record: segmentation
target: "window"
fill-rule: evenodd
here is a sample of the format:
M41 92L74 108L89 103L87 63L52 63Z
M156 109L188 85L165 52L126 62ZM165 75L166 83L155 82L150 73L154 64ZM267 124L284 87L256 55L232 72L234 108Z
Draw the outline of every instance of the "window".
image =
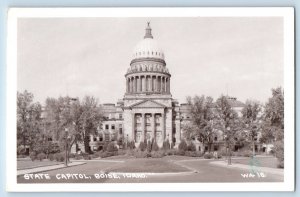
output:
M109 125L107 123L105 126L105 129L109 129Z
M214 141L218 141L218 137L216 135L214 138Z
M93 141L97 141L97 138L95 137L93 137Z
M110 137L111 136L107 133L106 135L105 133L105 141L109 141Z
M123 118L121 112L119 115L119 119L122 119Z
M119 128L119 134L123 135L122 134L122 128Z
M111 125L111 129L114 130L115 129L115 125Z

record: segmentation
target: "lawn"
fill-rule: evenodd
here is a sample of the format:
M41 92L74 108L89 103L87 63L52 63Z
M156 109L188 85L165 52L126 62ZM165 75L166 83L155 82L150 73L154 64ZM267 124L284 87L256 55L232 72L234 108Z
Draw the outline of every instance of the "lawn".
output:
M33 161L32 162L29 158L28 160L23 159L21 160L17 160L17 170L29 169L32 168L46 166L60 164L64 162L49 161L51 160L46 159L42 161L37 160Z
M232 162L233 163L249 165L260 167L266 167L273 168L277 168L277 159L274 157L254 157L254 159L250 157L246 157L248 158L241 158L233 159Z
M180 166L176 164L166 160L151 158L142 158L140 159L135 159L127 160L123 163L119 163L118 165L113 166L107 170L111 172L125 172L142 173L146 172L147 173L165 173L184 172L191 171L186 168Z

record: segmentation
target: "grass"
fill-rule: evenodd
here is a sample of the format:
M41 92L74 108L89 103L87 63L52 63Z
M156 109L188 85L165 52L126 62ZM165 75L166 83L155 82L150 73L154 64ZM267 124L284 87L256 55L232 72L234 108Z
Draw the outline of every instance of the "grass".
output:
M123 163L120 163L108 169L108 171L113 172L124 172L143 173L162 173L179 172L183 172L190 171L186 168L182 167L178 165L165 160L160 159L148 158L144 158L140 159L127 160Z
M33 161L29 160L17 160L17 170L29 169L32 168L46 166L52 165L61 164L62 162L51 161L47 159L46 159L42 161L37 160Z
M253 160L250 156L249 158L233 159L232 162L234 163L247 165L251 165L259 167L266 167L273 168L277 168L277 159L274 157L254 157L254 159Z

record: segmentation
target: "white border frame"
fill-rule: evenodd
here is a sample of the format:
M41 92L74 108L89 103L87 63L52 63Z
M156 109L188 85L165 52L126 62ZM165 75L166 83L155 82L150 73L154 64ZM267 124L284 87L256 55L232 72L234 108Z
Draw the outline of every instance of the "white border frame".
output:
M294 104L295 94L294 90L295 86L294 71L294 8L290 7L254 7L250 8L242 7L216 8L208 7L204 8L190 7L185 8L180 8L13 8L9 9L8 17L7 64L7 86L6 99L7 103L6 120L6 181L6 191L23 192L71 191L82 192L109 191L113 192L132 191L294 191L295 177L295 160L294 156L295 150L295 108ZM284 110L285 118L284 151L285 157L284 182L276 183L112 183L90 184L69 184L64 183L60 184L17 184L16 145L16 103L17 81L17 18L36 17L40 18L77 17L271 17L283 17L284 21L284 88L285 106Z

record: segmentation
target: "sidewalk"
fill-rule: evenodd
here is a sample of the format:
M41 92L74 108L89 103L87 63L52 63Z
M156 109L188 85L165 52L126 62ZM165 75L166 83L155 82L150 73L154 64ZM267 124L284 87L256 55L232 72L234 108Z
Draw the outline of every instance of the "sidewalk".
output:
M250 165L238 164L233 163L232 165L228 165L227 163L228 162L223 160L221 161L216 161L210 162L211 164L216 165L223 167L232 168L241 168L239 169L249 170L249 172L253 171L260 172L269 173L279 175L284 175L284 169L271 168L267 167L251 166Z
M52 170L56 169L65 168L67 167L63 164L55 164L57 165L46 166L33 168L29 169L17 170L17 176L23 175L25 174L29 174L43 172ZM72 162L68 164L68 167L80 165L86 164L86 162Z

